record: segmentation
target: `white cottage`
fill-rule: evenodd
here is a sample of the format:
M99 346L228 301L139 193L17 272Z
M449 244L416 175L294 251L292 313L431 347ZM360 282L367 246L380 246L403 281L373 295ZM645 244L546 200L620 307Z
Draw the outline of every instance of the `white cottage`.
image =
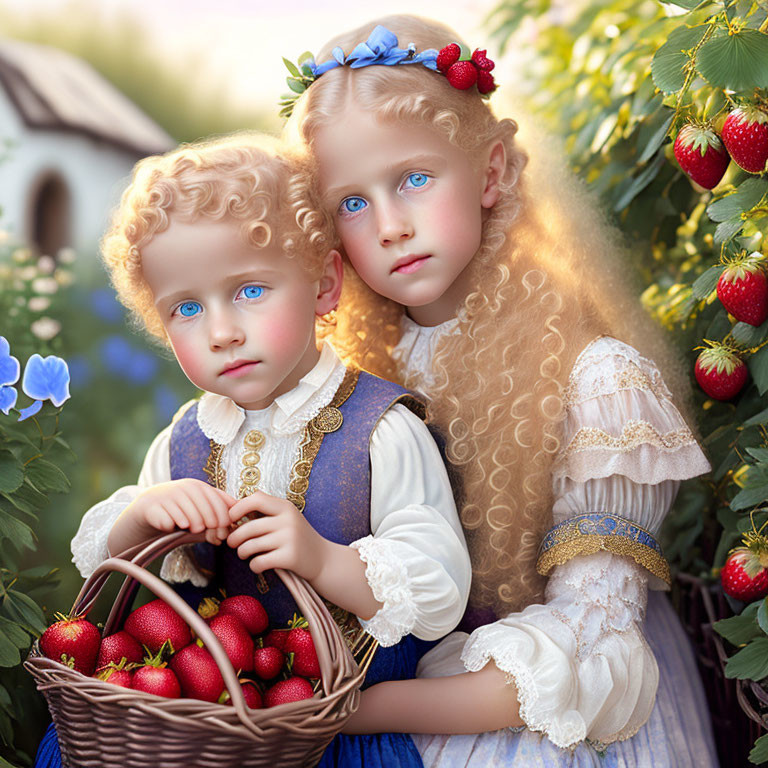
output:
M171 137L84 61L56 48L0 38L0 143L6 145L0 156L0 230L8 231L13 239L38 248L41 253L55 255L61 247L70 246L81 252L93 251L105 227L111 210L117 202L133 165L142 156L164 152L176 144Z

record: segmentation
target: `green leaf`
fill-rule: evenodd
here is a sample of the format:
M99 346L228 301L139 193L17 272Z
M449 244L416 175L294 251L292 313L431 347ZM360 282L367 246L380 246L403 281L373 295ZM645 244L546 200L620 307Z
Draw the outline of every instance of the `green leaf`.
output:
M687 10L693 10L702 4L702 0L661 0L662 3L668 5L673 5L678 6Z
M714 239L716 244L722 244L727 242L732 239L740 232L744 225L744 220L739 216L723 222L718 225L715 232Z
M768 423L768 407L754 416L753 416L744 422L742 426L745 427L755 426L755 425Z
M764 734L758 738L748 756L751 763L758 765L768 761L768 734Z
M674 112L665 108L662 114L669 113L651 137L643 150L637 162L641 165L648 161L662 145L674 117Z
M753 487L741 489L731 501L730 506L732 510L739 511L750 508L768 499L768 483Z
M13 667L20 664L21 659L19 650L16 646L0 629L0 667Z
M761 349L750 357L747 363L751 375L760 395L764 395L768 389L768 346Z
M754 640L728 660L725 669L725 677L730 678L760 680L768 675L768 637L760 637Z
M719 278L724 268L724 265L716 265L709 268L696 279L692 286L692 292L696 299L703 300L707 298L715 289Z
M0 491L10 493L16 491L20 486L24 479L24 474L22 466L14 454L6 450L0 451Z
M27 478L40 492L65 492L69 490L71 485L69 480L63 471L58 467L42 458L38 458L31 462L27 467Z
M29 596L15 590L8 590L3 604L11 618L16 620L26 630L38 635L42 634L46 630L46 625L41 608Z
M757 613L757 621L760 628L767 636L768 634L768 604L764 598L760 603Z
M288 60L287 58L283 57L283 61L286 67L294 78L300 78L301 74L297 66Z
M662 152L634 179L630 185L624 192L614 206L613 210L618 213L628 206L636 196L652 182L666 162Z
M751 604L744 609L740 615L715 622L713 627L718 633L735 646L740 646L746 644L751 640L760 636L760 628L755 620L757 611L761 604L756 602Z
M699 73L714 87L725 88L736 91L749 90L768 87L768 36L756 30L746 28L732 34L727 34L710 39L699 49L696 66Z
M19 520L0 507L0 541L7 539L13 542L17 548L35 549L35 541L33 532L31 528L23 522Z
M708 29L708 25L700 25L693 27L683 26L676 29L670 34L667 42L658 49L654 55L651 65L651 71L654 83L663 93L673 93L679 91L683 86L686 75L686 68L691 59L687 52L694 48L701 40Z
M291 77L287 77L286 81L290 89L296 93L301 94L306 90L306 87L301 81Z
M298 57L297 62L300 67L309 61L314 59L313 54L309 51L305 51Z
M754 326L743 322L739 322L734 325L731 332L733 338L737 343L750 348L759 346L768 336L768 320L759 326Z
M749 178L740 185L736 191L710 204L707 209L707 214L713 221L720 222L726 221L752 209L760 202L768 190L768 180L760 178Z
M746 450L748 454L764 465L768 463L768 448L754 447L747 447ZM759 469L768 475L768 467L764 466Z
M30 635L17 624L0 615L0 629L11 642L15 644L18 649L26 649L30 644Z

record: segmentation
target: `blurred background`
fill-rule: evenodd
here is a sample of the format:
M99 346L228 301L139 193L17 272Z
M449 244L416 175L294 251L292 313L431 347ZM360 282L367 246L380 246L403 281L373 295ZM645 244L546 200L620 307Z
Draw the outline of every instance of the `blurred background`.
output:
M32 353L60 355L69 363L72 397L60 410L47 403L40 415L17 424L15 414L0 417L0 766L30 764L48 714L20 665L32 638L51 622L53 611L68 611L82 581L70 559L69 543L86 509L137 477L147 446L182 403L197 394L167 352L149 344L115 300L98 258L98 241L136 160L186 141L247 127L279 132L277 99L287 90L282 55L293 61L305 50L316 51L330 36L381 15L378 1L279 4L257 0L135 0L0 0L0 331L23 366ZM711 478L685 483L665 531L665 550L678 574L677 605L699 650L723 753L744 757L766 720L754 698L752 720L732 721L736 693L722 687L723 646L710 624L745 607L718 592L717 570L741 535L768 518L768 450L764 397L768 387L768 326L747 330L715 301L714 288L724 255L744 249L764 251L767 182L732 165L713 193L693 184L673 161L672 138L688 117L722 122L735 97L764 98L768 82L766 3L739 1L575 0L421 0L417 11L452 26L473 47L485 48L496 63L494 109L521 121L523 139L546 155L555 144L625 236L627 270L638 276L643 304L669 330L691 372L701 339L735 339L741 344L754 382L730 403L718 403L697 392L693 403L715 472ZM696 59L704 34L757 46L749 56L725 58L716 66ZM768 641L768 614L758 627L754 608L739 642ZM768 667L745 666L733 674L744 684L764 678ZM387 2L387 13L412 12L413 2ZM711 206L730 195L728 210ZM718 609L702 613L701 599ZM30 402L20 393L17 410Z

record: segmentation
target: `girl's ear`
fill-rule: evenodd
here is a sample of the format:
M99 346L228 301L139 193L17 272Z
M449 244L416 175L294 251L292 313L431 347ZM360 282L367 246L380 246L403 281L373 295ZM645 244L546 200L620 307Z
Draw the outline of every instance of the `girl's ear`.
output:
M500 140L490 147L489 153L484 168L484 186L481 198L481 204L483 208L490 208L494 206L499 198L500 192L499 185L504 173L506 166L506 151L503 143Z
M315 314L321 316L335 309L338 305L343 283L343 264L341 255L338 250L331 250L326 257L324 271L319 280Z

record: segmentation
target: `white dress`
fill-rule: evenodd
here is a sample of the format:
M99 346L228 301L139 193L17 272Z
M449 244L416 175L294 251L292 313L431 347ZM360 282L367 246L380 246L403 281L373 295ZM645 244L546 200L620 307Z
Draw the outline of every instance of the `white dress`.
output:
M422 658L417 674L426 678L479 670L491 659L515 682L524 727L473 735L414 735L426 768L447 768L519 765L546 768L554 766L645 767L687 766L699 768L717 765L706 703L689 642L664 593L664 561L647 548L622 546L620 538L602 537L600 547L568 559L553 547L544 605L532 605L471 633L453 633ZM565 394L564 446L553 465L554 521L568 531L577 516L600 513L630 521L655 536L678 491L680 481L707 472L710 466L675 406L656 366L628 345L605 335L588 344L575 362ZM404 372L407 386L430 391L429 363L440 335L456 330L457 321L426 329L406 318L403 337L394 354Z
M369 621L358 620L383 646L393 645L409 633L423 640L436 640L457 626L466 605L471 579L470 561L445 468L434 440L422 420L399 403L385 413L372 433L370 444L371 476L371 535L352 543L366 564L366 578L382 607ZM346 371L330 345L324 345L319 362L292 390L278 397L267 409L246 412L227 397L206 393L199 402L197 420L206 436L225 446L223 457L227 480L227 492L236 497L245 435L254 428L266 435L264 445L260 448L261 490L285 499L291 470L297 455L301 434L306 423L331 401ZM172 425L160 432L148 451L137 484L124 487L86 512L72 544L73 561L85 579L108 556L107 539L115 520L143 488L170 480L169 446ZM197 570L185 547L179 547L165 556L160 575L170 582L192 581L197 587L207 584L207 578Z

